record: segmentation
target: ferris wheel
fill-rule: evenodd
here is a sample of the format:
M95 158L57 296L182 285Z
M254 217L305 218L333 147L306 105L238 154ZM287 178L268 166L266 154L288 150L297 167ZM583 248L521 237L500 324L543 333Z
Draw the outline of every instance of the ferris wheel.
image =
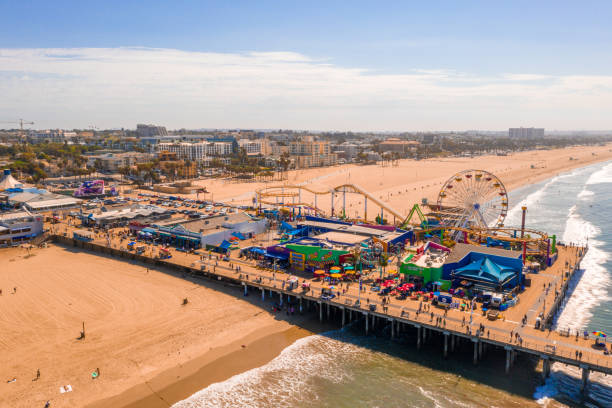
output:
M482 170L464 170L449 178L443 185L438 196L437 203L438 215L442 225L466 228L475 227L487 228L492 227L502 227L508 211L508 198L506 188L498 177L489 172Z

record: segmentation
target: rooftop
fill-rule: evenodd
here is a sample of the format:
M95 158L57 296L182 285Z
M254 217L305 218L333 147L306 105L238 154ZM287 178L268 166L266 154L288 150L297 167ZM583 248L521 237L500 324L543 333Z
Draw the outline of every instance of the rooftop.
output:
M497 248L488 247L462 243L457 243L452 249L451 253L446 259L445 263L454 263L459 261L471 252L476 252L484 254L510 258L520 258L522 254L517 251L513 251Z

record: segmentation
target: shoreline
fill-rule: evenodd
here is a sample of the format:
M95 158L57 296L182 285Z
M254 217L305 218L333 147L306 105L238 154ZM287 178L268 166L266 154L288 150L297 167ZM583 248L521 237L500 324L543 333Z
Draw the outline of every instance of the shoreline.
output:
M285 349L299 339L323 332L329 329L329 325L321 324L315 318L304 320L300 327L296 326L286 328L274 324L260 328L249 334L226 345L214 348L183 365L179 365L158 374L146 382L133 387L115 396L97 401L85 407L90 408L101 408L111 406L126 408L164 408L175 404L189 397L212 384L225 381L234 376L262 366L267 364L279 355Z
M178 366L159 374L145 384L141 384L113 397L86 406L90 408L100 408L111 405L123 408L159 408L171 406L189 397L215 383L225 381L232 377L267 364L279 355L285 348L291 346L296 340L324 331L314 329L310 330L295 326L285 330L279 330L263 335L260 334L268 328L263 328L229 344L212 350L182 366ZM512 183L509 192L556 177L561 174L600 163L612 161L611 157L574 166L569 166L563 170L554 172L544 172L531 178L526 179L524 183ZM242 348L238 344L250 343L250 347ZM321 329L322 324L317 322L310 322ZM153 386L158 390L153 392ZM199 367L194 370L193 366Z

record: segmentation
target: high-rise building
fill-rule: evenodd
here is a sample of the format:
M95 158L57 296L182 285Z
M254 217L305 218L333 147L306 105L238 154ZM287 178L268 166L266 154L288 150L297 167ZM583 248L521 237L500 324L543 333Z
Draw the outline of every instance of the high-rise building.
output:
M529 128L525 128L521 127L519 128L509 128L509 137L517 139L538 139L544 137L544 128L535 128L533 127Z
M160 126L144 124L137 124L136 130L139 137L167 136L168 134L166 129L164 126Z

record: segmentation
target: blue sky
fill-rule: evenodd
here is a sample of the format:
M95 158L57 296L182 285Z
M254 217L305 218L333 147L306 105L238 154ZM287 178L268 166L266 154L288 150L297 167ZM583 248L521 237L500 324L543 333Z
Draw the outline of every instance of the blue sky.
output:
M17 117L28 115L39 125L65 127L86 125L134 127L134 121L163 122L170 127L236 127L375 130L503 129L512 126L543 126L561 129L612 129L612 121L599 105L611 102L612 49L611 2L517 1L507 2L475 1L383 2L303 2L103 1L0 1L0 62L0 90L14 96L13 104L0 107L4 112ZM100 87L104 80L115 81L118 69L134 77L113 94L108 96ZM185 64L202 69L186 76L198 85L201 94L181 93ZM158 70L164 70L163 81L176 86L177 91L152 92ZM153 53L156 66L141 78L134 55L148 60ZM168 113L167 102L180 103L184 95L191 105ZM228 65L244 68L230 77L223 77ZM330 104L330 87L337 90L336 104ZM289 75L282 82L273 81L279 71ZM66 55L72 55L73 65L57 60ZM377 84L389 94L385 99L377 89ZM98 66L86 63L96 59L104 62ZM188 114L195 105L199 114ZM140 49L155 49L143 55ZM349 81L357 81L353 91ZM555 99L549 104L543 96ZM224 98L233 94L234 102ZM113 102L122 109L112 109Z

